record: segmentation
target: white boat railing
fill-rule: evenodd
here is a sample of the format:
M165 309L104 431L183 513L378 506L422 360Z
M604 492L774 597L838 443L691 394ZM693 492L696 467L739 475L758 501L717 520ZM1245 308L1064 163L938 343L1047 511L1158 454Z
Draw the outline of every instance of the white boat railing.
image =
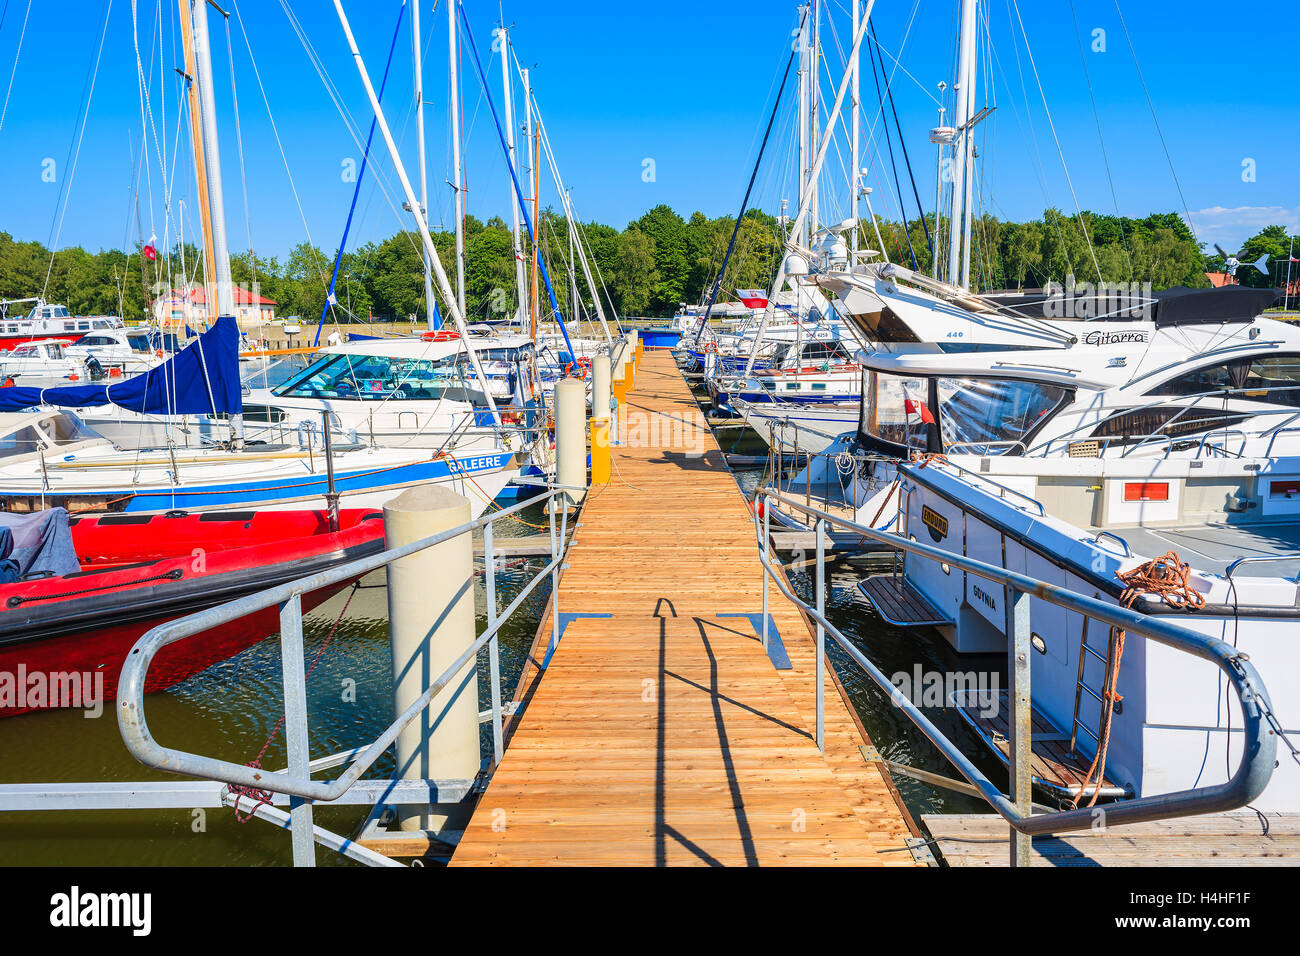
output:
M1263 792L1274 771L1279 730L1264 684L1247 655L1226 642L1053 584L812 508L767 487L754 493L753 514L762 567L762 643L767 648L770 581L816 623L816 742L825 748L824 676L826 635L830 637L961 773L974 793L990 805L1011 827L1011 864L1028 865L1031 836L1118 825L1233 810L1248 804ZM1041 813L1032 812L1030 600L1041 600L1217 665L1238 697L1243 717L1241 763L1226 783L1117 801L1103 805ZM1009 795L1001 790L860 649L827 619L824 583L827 528L832 525L904 553L938 562L1006 587L1009 592L1008 664L1012 713L1008 717L1011 785ZM775 504L802 514L816 526L815 604L800 599L773 565L769 552L771 510Z

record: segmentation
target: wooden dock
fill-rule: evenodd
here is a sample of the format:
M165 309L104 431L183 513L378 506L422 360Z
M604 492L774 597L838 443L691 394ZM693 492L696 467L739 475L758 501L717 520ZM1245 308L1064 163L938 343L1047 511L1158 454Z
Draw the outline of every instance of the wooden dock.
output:
M770 616L779 637L765 653L756 629L761 620L761 570L750 512L702 415L669 354L647 352L636 376L609 486L592 488L581 512L557 596L563 637L545 669L524 673L520 693L527 705L511 723L508 747L454 853L451 864L724 865L795 864L916 865L907 844L918 832L881 765L864 761L860 747L869 742L829 668L824 672L828 738L824 757L815 745L815 643L806 619L772 586ZM550 620L543 622L533 662L544 655Z
M1033 865L1082 867L1153 866L1294 866L1300 855L1300 814L1240 811L1067 833L1033 838ZM996 814L927 814L922 819L934 838L934 847L950 867L1009 866L1008 825Z

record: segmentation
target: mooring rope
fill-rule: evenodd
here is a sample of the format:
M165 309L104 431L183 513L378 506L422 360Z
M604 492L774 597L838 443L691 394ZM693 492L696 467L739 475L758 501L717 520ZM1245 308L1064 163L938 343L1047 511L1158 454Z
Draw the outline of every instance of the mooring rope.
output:
M1117 571L1116 576L1125 587L1120 597L1120 605L1129 609L1144 595L1156 595L1164 604L1176 609L1199 610L1205 606L1205 597L1189 584L1190 566L1182 562L1176 552L1171 550L1164 555L1144 563L1128 571ZM1103 683L1101 715L1096 754L1070 806L1077 808L1087 789L1093 786L1093 794L1086 806L1096 805L1104 778L1115 704L1123 699L1117 688L1126 635L1125 628L1111 626L1105 679Z

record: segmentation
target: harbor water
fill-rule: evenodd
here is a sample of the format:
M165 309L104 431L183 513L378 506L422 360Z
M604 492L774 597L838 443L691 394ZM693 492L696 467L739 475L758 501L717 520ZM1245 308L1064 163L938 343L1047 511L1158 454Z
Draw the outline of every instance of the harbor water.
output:
M240 824L230 809L198 809L12 813L0 815L0 846L8 865L286 865L291 863L289 834L259 819ZM382 572L337 595L305 619L305 653L311 672L307 682L313 758L372 741L392 720L391 667L387 637L387 604ZM270 737L261 765L274 769L285 765L284 738L276 729L282 713L279 639L271 637L166 692L147 697L146 709L152 733L165 745L242 763L255 758ZM111 704L95 719L77 710L32 713L0 721L0 782L131 781L165 777L138 764L124 749ZM885 674L947 671L958 668L1001 669L998 659L959 662L941 638L925 630L892 628L877 617L857 587L865 568L842 558L827 567L827 615ZM886 759L949 776L956 773L880 689L828 638L828 656L871 739ZM512 696L549 598L549 582L543 582L502 630L500 654L504 699ZM895 782L911 814L986 810L980 801L895 774ZM545 559L498 559L498 605L504 608L545 563ZM926 714L969 754L986 753L953 708L930 707ZM366 817L366 808L315 806L317 824L353 836ZM720 433L725 452L761 456L766 448L754 432L736 429ZM498 530L498 536L534 534L547 521L538 506ZM812 601L812 570L791 570L790 579L802 599ZM760 471L739 471L736 479L747 494L760 482ZM1005 782L1005 773L992 756L979 761L993 780ZM480 706L488 706L487 661L480 655ZM323 865L352 865L342 857L324 850L317 855ZM392 772L391 758L385 757L367 775L380 777ZM478 625L486 628L484 594L479 574ZM482 725L482 753L491 753L490 724Z

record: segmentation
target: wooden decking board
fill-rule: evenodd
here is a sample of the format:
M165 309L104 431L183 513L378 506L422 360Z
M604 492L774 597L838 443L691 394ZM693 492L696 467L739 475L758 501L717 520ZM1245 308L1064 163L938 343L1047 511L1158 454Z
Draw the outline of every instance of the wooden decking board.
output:
M815 647L805 618L772 587L770 611L791 659L791 670L775 670L748 618L717 616L761 611L761 571L750 513L705 422L668 353L646 354L630 404L668 446L616 445L612 483L590 491L578 520L558 594L559 611L611 614L571 621L545 673L537 675L538 646L516 696L529 702L511 722L509 745L453 857L452 864L678 865L771 864L915 865L909 852L896 852L915 829L879 765L864 762L858 747L867 741L828 668L822 672L827 708L826 754L814 745ZM549 619L539 628L539 642L549 635Z
M1293 865L1300 854L1300 814L1237 812L1097 829L1033 838L1034 865L1062 866L1230 866ZM935 840L935 848L951 866L1005 866L1009 863L1008 826L995 814L931 814L922 818Z

